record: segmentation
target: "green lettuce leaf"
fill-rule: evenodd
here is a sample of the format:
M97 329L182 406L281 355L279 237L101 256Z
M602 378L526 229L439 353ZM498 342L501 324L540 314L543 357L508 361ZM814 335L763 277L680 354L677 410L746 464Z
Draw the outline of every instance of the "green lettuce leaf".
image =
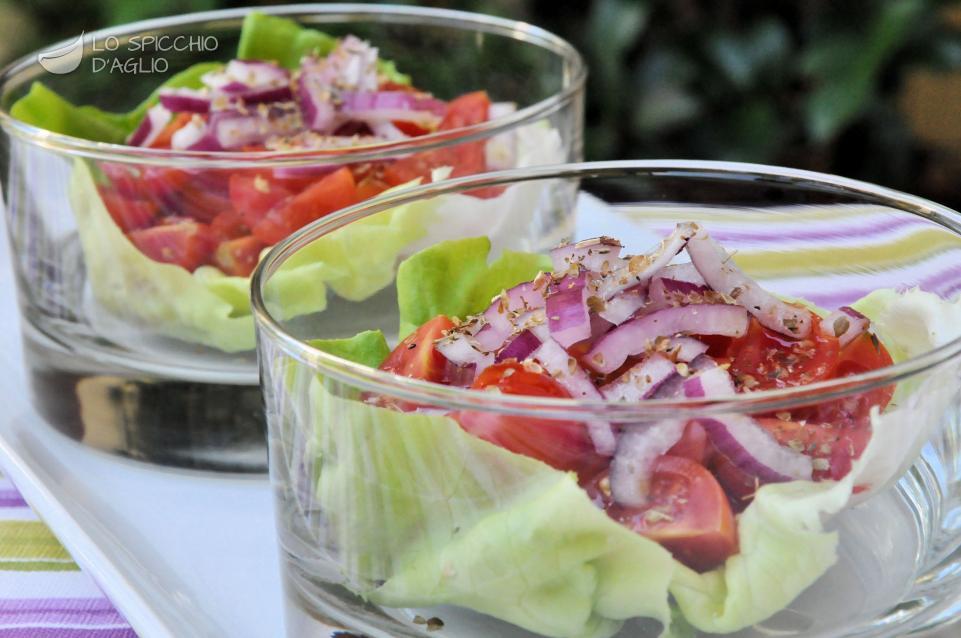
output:
M147 110L156 103L160 88L197 88L201 85L200 77L209 71L222 67L220 63L199 63L171 77L154 91L150 96L129 113L110 113L93 106L76 106L57 94L40 82L34 82L28 93L15 102L11 108L11 116L32 125L54 132L94 141L122 144L139 124Z
M603 638L615 634L626 617L643 616L669 622L668 586L675 562L661 546L622 527L596 508L571 474L558 471L538 461L512 453L470 435L449 417L400 412L334 396L316 377L310 385L310 414L316 429L311 461L320 463L316 499L325 505L324 542L336 547L345 584L378 605L397 606L455 604L481 611L544 635L562 638ZM350 423L350 427L330 427L337 423Z
M390 348L382 332L378 330L368 330L349 338L335 339L316 339L308 341L311 346L328 353L373 368L378 367L387 357L390 353Z
M462 318L483 311L500 292L522 282L532 280L540 270L551 270L551 260L545 255L504 250L497 260L488 265L491 242L486 236L441 242L422 250L401 263L397 270L397 293L400 322L399 334L402 338L431 318L439 314Z
M337 38L317 30L301 26L294 20L253 11L245 17L238 47L238 58L245 59L272 60L285 67L293 69L298 67L302 57L312 54L323 56L329 54L337 45ZM409 76L398 71L394 62L378 59L378 72L394 83L410 85L411 80Z

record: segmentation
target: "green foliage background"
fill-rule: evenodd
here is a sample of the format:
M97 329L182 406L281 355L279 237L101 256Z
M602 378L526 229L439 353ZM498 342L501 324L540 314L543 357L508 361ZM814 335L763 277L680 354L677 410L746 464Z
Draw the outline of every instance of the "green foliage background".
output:
M946 17L956 4L935 0L789 0L773 2L750 0L591 0L577 3L552 0L454 0L415 3L492 13L541 25L567 38L585 54L591 71L588 96L586 146L588 159L670 157L722 159L781 164L842 174L918 193L957 207L961 206L961 188L954 188L961 164L952 152L921 143L898 104L907 76L918 70L949 72L961 67L961 30ZM7 59L85 30L151 17L248 4L231 0L30 0L0 0L0 57Z

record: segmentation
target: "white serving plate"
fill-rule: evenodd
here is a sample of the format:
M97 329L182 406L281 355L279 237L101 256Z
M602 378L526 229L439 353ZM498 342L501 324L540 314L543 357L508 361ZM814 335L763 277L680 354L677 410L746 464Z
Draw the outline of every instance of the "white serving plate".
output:
M175 637L273 638L283 636L282 597L271 492L266 477L254 478L165 469L115 457L87 448L47 427L31 408L22 368L18 313L5 233L0 226L0 365L6 373L0 388L0 465L81 566L94 578L142 638ZM595 199L581 197L578 236L624 235L623 223ZM640 249L657 239L635 225L629 234ZM928 638L955 636L957 629L946 629Z

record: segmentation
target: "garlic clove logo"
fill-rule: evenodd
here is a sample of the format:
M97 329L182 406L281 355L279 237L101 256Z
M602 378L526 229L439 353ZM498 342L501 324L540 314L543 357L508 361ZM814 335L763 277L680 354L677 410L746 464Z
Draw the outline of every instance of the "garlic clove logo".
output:
M83 31L76 40L66 45L53 50L42 52L38 55L38 62L44 69L51 73L58 74L66 74L71 72L78 68L82 60L83 54L83 38L84 34Z

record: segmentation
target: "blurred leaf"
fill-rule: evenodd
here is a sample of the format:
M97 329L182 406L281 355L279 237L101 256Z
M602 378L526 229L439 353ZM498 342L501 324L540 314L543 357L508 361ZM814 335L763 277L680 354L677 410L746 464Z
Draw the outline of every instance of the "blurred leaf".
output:
M916 19L922 15L927 4L922 0L894 0L882 3L880 10L863 37L854 33L827 40L812 48L802 63L802 69L819 82L805 104L805 115L808 132L815 141L822 142L832 137L866 108L874 94L883 63L902 45Z
M698 66L687 57L676 51L668 49L655 51L643 59L636 72L637 97L633 107L632 125L635 131L642 135L677 126L693 118L701 112L701 108L698 97L687 85L694 82L698 75Z
M591 68L594 78L600 90L598 96L607 110L616 109L624 84L625 53L637 42L646 24L648 13L646 5L642 2L626 0L599 0L594 3L588 20L587 31L589 38Z
M732 84L739 88L745 88L753 84L759 74L763 69L778 65L788 54L790 36L783 24L775 18L760 20L745 34L721 32L708 36L706 47L708 55Z

